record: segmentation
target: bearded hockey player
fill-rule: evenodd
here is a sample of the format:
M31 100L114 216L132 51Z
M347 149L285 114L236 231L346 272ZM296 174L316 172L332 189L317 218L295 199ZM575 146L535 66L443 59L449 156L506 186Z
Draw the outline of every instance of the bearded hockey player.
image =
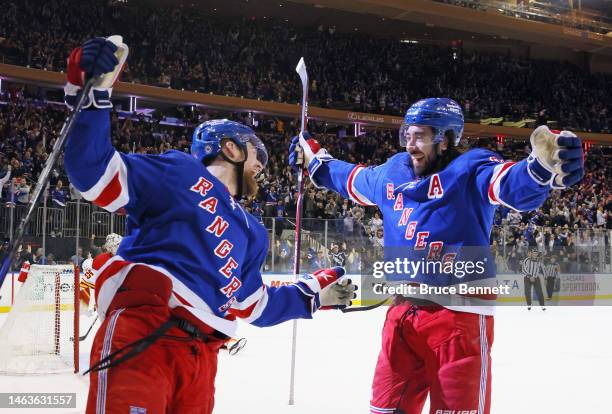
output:
M127 213L126 233L117 252L98 270L95 293L98 313L103 322L95 337L91 352L90 385L86 413L126 413L130 412L200 414L212 412L218 350L235 331L237 318L261 327L274 325L295 318L310 318L318 308L348 306L355 287L343 275L343 268L325 269L303 277L289 286L272 288L263 284L260 271L267 254L268 238L266 229L238 203L242 195L252 196L257 189L255 178L265 167L268 156L264 145L249 127L227 120L208 121L197 127L193 135L192 154L170 151L158 156L119 153L111 146L110 135L111 90L127 57L128 49L119 35L108 38L96 38L73 50L68 60L66 103L73 106L86 78L96 78L96 83L68 141L65 153L65 167L71 181L87 200L112 212L122 209Z
M295 137L291 145L289 161L294 165L297 158L295 150L299 145L303 150L310 177L315 185L333 190L363 206L377 206L383 213L385 259L398 256L398 251L420 254L428 260L453 261L463 255L477 256L480 251L485 260L489 251L489 239L495 209L500 205L520 211L536 209L543 203L552 188L564 188L579 182L583 174L582 148L580 140L568 130L555 135L545 125L535 129L531 137L532 152L528 159L516 163L503 160L498 154L482 149L474 149L460 155L456 148L462 135L464 124L462 110L455 101L445 98L430 98L416 102L407 112L400 133L400 145L407 150L395 155L382 165L373 167L352 164L335 159L308 136ZM435 301L396 296L387 313L382 335L382 346L374 375L370 410L372 414L420 414L429 393L431 414L452 413L490 413L491 379L490 351L493 340L493 297L453 298L462 305L441 304ZM429 275L421 271L404 279L421 285L450 286L462 281L481 282L494 281L495 271L487 266L480 275L439 274Z

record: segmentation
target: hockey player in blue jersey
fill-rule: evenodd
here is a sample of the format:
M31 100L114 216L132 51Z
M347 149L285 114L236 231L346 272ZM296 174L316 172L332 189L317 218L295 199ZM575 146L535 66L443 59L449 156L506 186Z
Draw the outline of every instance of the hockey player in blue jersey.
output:
M528 159L517 162L503 160L498 154L482 149L474 149L461 154L455 149L463 133L464 123L462 111L458 103L446 98L429 98L417 102L408 109L400 133L400 145L407 150L393 156L384 164L374 167L352 164L335 159L308 136L295 137L289 150L289 162L295 166L297 146L303 150L310 177L315 185L333 190L363 206L377 206L383 213L385 260L392 260L403 254L409 258L422 258L432 263L438 262L458 265L460 256L482 256L482 272L457 267L449 273L417 271L403 274L404 281L445 287L463 282L478 283L494 282L495 272L493 260L488 265L489 238L495 210L499 205L520 211L533 210L540 206L553 188L565 188L580 181L583 174L583 154L580 140L571 132L552 133L546 126L536 127L531 137L532 152ZM493 341L493 296L461 297L454 295L448 303L397 296L388 311L383 329L382 344L373 380L370 410L371 414L419 414L429 393L431 414L450 413L486 414L490 412L491 380L490 348ZM389 278L395 280L403 278L395 268Z
M65 154L65 167L71 181L87 200L111 212L123 210L127 213L126 234L116 254L98 270L95 292L98 312L103 321L92 346L87 413L126 413L131 412L205 414L212 412L218 349L234 334L237 318L258 326L270 326L294 318L311 318L316 309L349 306L355 287L343 275L343 268L320 270L287 286L275 288L264 285L260 272L265 260L269 243L266 229L239 204L241 196L254 196L257 190L256 175L263 171L268 158L265 146L249 127L227 120L208 121L197 127L193 135L192 154L170 151L158 156L118 153L110 143L111 91L129 51L119 35L107 39L96 38L73 50L68 60L66 104L73 105L86 77L99 77L68 139Z

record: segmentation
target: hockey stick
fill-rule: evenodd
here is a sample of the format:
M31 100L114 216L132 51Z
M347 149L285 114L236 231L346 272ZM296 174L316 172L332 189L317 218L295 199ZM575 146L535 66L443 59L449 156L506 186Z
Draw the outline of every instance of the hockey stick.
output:
M99 316L97 314L96 317L84 335L79 336L78 340L81 341L85 340L91 331L93 327L97 321ZM72 336L69 340L74 341L74 339Z
M26 227L29 223L42 198L46 186L49 180L51 172L56 163L65 144L67 137L74 127L78 113L81 111L90 91L97 79L97 77L88 80L83 88L82 92L73 110L65 122L51 153L48 158L44 168L41 173L38 180L28 207L27 213L20 223L16 234L12 239L9 246L7 255L4 259L0 271L0 285L1 287L7 274L15 258L19 246L22 242Z
M381 301L371 305L356 307L351 307L340 309L342 313L346 313L363 311L367 311L375 309L387 303L389 303L388 302L390 298L385 298L385 299Z
M294 264L294 283L300 271L301 230L301 220L303 199L304 183L304 175L303 168L299 168L298 175L298 196L296 202L296 210ZM301 124L300 135L307 131L307 124L308 120L307 116L308 108L308 76L306 66L302 56L296 67L296 71L301 79L302 89ZM294 405L295 366L296 358L297 334L297 320L293 320L292 346L290 378L289 405Z

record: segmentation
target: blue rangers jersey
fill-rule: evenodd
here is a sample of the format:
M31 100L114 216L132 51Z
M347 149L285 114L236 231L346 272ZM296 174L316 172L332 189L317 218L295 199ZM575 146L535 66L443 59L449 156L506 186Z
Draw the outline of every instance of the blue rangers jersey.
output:
M275 288L264 285L260 271L267 255L268 243L267 231L259 221L247 212L232 197L223 183L210 173L203 163L188 154L172 150L161 155L121 154L111 146L109 109L82 111L67 142L65 153L65 168L72 183L82 193L84 198L111 212L123 210L127 213L126 234L117 252L98 272L96 284L99 313L104 316L116 292L133 266L144 265L163 273L172 281L173 293L169 307L184 307L203 322L229 336L234 335L237 317L258 326L271 326L293 318L310 318L316 309L312 280Z
M394 261L399 258L407 258L412 261L468 262L482 262L482 271L445 273L416 271L410 274L405 272L400 274L385 271L386 280L400 280L437 286L446 286L469 282L495 282L495 262L490 256L490 236L495 210L500 205L520 211L536 209L543 203L549 192L549 187L537 184L528 174L526 160L517 163L504 161L498 154L484 149L473 149L457 157L442 170L427 177L417 177L413 171L409 153L403 152L395 155L382 165L373 168L333 159L321 163L310 176L314 184L333 190L363 206L378 206L384 216L384 262ZM488 314L493 314L493 309L487 305L471 308L467 306L459 310ZM492 305L491 301L479 302Z

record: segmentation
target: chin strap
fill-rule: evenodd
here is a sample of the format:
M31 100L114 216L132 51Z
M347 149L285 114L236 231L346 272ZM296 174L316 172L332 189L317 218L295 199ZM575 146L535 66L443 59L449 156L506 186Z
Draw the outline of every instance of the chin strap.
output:
M245 156L244 160L237 162L232 160L221 150L220 154L224 160L235 166L236 176L237 181L236 190L236 194L232 196L239 202L242 198L243 192L244 170L244 165L247 160L248 156L248 151L242 149Z

